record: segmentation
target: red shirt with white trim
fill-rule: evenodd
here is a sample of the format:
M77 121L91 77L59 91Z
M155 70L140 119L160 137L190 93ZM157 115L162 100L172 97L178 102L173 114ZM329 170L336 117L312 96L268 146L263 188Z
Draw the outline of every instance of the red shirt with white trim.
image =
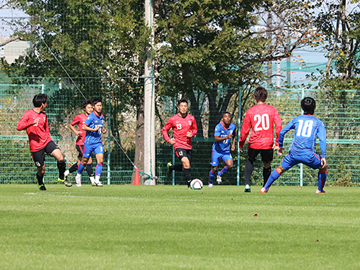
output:
M22 130L26 130L29 138L30 150L32 152L36 152L42 149L52 140L50 136L48 124L47 115L43 112L38 113L32 109L27 111L26 111L18 123L17 128L18 131Z
M192 115L188 114L184 118L177 114L170 118L162 129L162 133L166 142L169 142L170 138L168 135L168 131L172 128L175 143L174 146L175 151L177 148L186 149L192 150L192 143L191 138L187 138L187 132L191 132L193 138L197 133L197 126L195 118Z
M265 104L257 104L249 109L246 113L242 126L241 131L241 137L239 143L240 149L244 144L246 139L251 129L251 134L248 142L250 147L254 149L272 149L274 142L274 124L275 126L275 133L276 135L275 144L278 145L279 134L281 130L282 122L278 113L277 109L269 105Z
M87 115L84 113L76 116L75 117L71 123L72 126L77 125L78 129L81 133L78 137L76 141L76 145L84 145L84 143L86 135L86 131L83 130L82 127L84 123L87 118Z

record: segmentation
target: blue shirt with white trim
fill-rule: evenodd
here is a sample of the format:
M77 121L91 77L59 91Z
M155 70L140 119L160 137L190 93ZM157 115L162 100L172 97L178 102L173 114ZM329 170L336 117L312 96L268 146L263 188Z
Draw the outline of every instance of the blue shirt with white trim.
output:
M225 123L220 122L215 128L214 136L221 137L225 137L229 135L230 134L234 134L234 136L236 131L236 127L234 124L230 123L229 128L226 128L224 124ZM212 150L213 149L220 153L230 153L230 143L231 139L225 139L225 140L218 142L214 142Z
M319 139L319 143L321 151L322 158L326 158L326 132L325 127L322 121L312 115L301 115L291 120L281 131L279 135L279 147L283 147L283 142L285 134L292 129L295 129L295 132L292 143L289 149L289 153L293 155L300 155L313 154L315 151L315 147L317 136Z
M86 133L85 144L93 144L102 143L101 134L102 136L102 129L104 120L104 116L102 114L99 116L94 112L92 112L87 118L84 123L84 124L93 129L95 129L96 126L99 126L99 129L96 131L87 131Z

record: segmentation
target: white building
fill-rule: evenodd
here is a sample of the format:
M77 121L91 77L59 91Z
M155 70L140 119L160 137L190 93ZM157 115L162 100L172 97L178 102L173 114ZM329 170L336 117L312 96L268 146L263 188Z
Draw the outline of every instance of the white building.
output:
M10 64L14 62L20 55L24 55L26 54L26 50L30 48L30 42L26 41L23 41L18 40L10 42L3 46L0 46L0 57L5 57L6 61ZM0 36L0 44L3 44L7 42L11 38L8 36Z

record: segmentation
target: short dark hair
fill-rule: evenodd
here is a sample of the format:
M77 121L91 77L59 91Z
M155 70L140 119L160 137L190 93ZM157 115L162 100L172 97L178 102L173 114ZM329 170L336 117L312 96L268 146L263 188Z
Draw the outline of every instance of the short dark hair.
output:
M178 106L182 103L184 102L188 104L188 102L185 98L181 98L183 99L178 100Z
M229 114L231 118L231 114L230 113L226 111L226 112L223 113L223 117L225 114Z
M92 103L95 107L95 103L96 104L100 102L102 103L102 102L101 98L94 98L92 102Z
M83 105L83 109L85 109L87 105L90 105L88 104L93 105L93 102L91 100L87 99L85 101L84 99Z
M310 97L305 97L305 98L301 100L301 107L304 112L304 114L309 114L313 115L316 108L316 103L314 99Z
M268 95L267 90L263 87L257 87L254 92L254 96L256 101L258 102L260 101L265 102L267 98L267 93Z
M38 94L36 95L35 95L33 99L33 103L34 107L41 107L41 105L47 103L47 100L48 98L46 94Z

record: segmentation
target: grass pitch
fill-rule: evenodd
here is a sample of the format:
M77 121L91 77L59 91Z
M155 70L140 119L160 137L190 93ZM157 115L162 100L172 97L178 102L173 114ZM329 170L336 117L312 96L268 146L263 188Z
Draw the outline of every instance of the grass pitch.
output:
M183 186L145 186L115 185L99 188L83 185L80 189L75 186L68 188L62 185L47 185L47 191L39 191L35 185L0 185L0 248L1 254L0 269L271 269L360 269L360 188L327 187L327 194L315 194L316 187L271 187L268 194L259 194L260 187L253 187L251 193L244 193L244 187L230 186L216 186L198 191L190 190Z

